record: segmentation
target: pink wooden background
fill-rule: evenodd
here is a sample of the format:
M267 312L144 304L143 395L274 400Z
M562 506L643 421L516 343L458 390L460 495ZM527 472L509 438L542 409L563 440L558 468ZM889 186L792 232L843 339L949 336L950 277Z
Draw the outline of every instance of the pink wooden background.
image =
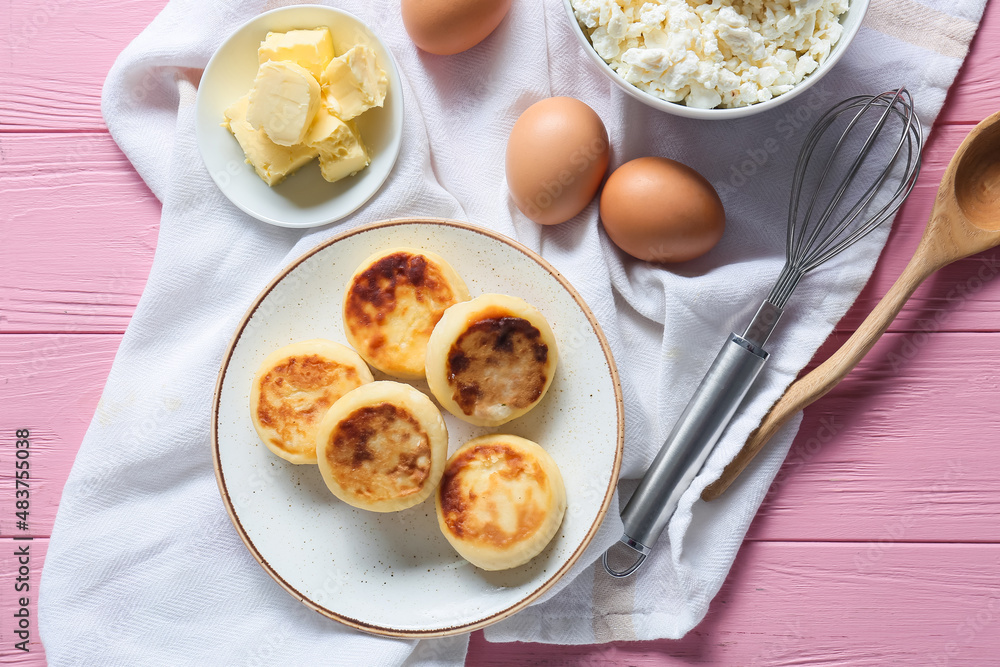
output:
M880 344L838 390L809 409L792 453L750 530L730 576L703 623L682 640L575 647L487 644L479 632L472 636L469 665L659 665L663 664L1000 665L1000 340L1000 254L999 250L957 263L920 289ZM157 13L164 1L102 0L75 3L56 1L5 3L0 96L0 620L0 664L44 665L34 621L37 584L60 492L98 399L118 345L144 285L155 249L160 207L106 132L99 110L101 85L115 56ZM845 338L895 279L917 243L945 164L971 126L1000 107L1000 0L991 0L976 40L931 137L920 182L897 221L887 250L872 280L821 355ZM31 535L31 652L14 649L15 536ZM23 427L31 430L31 531L16 530L14 512L14 432ZM823 423L834 423L836 436L827 438Z

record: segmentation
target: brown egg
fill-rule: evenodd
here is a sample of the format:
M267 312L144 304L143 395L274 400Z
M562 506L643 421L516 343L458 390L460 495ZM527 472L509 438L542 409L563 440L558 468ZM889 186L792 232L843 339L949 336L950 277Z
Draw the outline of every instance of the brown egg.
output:
M506 149L506 174L509 190L516 205L527 217L540 224L549 225L561 223L580 213L595 196L608 166L609 145L607 132L599 116L583 102L570 97L554 97L537 102L524 111L512 128Z
M709 251L722 237L725 227L725 213L720 198L710 183L695 170L681 163L663 157L644 157L627 162L614 171L605 185L600 202L600 216L606 232L613 242L625 252L639 259L656 262L681 262L693 259Z
M423 50L436 55L450 55L464 51L478 44L496 28L510 9L513 0L401 0L401 11L404 27L414 43Z

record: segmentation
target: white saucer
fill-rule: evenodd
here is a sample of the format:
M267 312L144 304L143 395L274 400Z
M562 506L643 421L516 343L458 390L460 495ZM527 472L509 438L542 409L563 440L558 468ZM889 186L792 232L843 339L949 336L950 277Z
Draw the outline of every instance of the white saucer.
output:
M324 225L345 217L366 203L385 182L398 156L403 129L403 108L402 87L396 63L387 47L360 19L342 10L316 5L303 5L278 9L259 15L241 27L223 43L208 63L200 82L196 105L197 142L207 169L222 192L241 210L265 222L278 226L300 228ZM307 164L278 185L271 188L259 178L232 134L220 125L226 108L249 91L258 69L257 48L268 32L315 28L326 25L331 31L336 54L342 53L355 44L366 44L376 51L378 64L385 70L389 84L384 107L370 110L358 118L358 128L372 155L371 164L354 176L331 184L322 178L317 160Z

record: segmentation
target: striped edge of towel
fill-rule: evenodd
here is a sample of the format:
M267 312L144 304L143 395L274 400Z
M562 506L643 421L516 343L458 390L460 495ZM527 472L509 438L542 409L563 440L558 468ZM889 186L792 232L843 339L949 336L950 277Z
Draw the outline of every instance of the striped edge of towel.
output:
M964 58L977 29L978 23L949 15L912 0L872 0L862 25L894 38L949 57Z

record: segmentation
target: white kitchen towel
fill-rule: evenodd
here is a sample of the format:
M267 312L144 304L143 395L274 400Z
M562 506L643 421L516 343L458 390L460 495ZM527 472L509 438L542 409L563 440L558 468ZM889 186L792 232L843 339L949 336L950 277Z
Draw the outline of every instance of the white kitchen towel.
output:
M401 26L397 1L331 0L369 22L388 44L400 64L406 105L403 149L390 178L376 197L351 217L332 226L305 231L276 228L247 217L230 204L211 181L195 145L194 102L200 72L220 42L240 24L283 0L172 0L121 55L108 76L103 95L104 117L114 138L164 206L156 255L147 285L119 349L105 391L65 488L41 581L39 627L52 665L159 664L461 664L468 637L417 641L366 636L308 610L274 583L247 552L227 518L216 486L209 447L210 406L220 361L238 322L259 291L290 261L334 234L371 221L402 216L436 216L470 221L514 237L551 261L583 293L609 338L621 375L627 417L622 494L631 492L729 332L746 324L781 269L790 171L805 131L825 109L846 96L909 86L925 127L932 126L984 10L984 0L874 0L864 27L836 69L806 94L765 114L722 123L682 119L647 108L624 94L589 62L573 36L561 0L516 0L510 14L484 43L465 53L442 58L417 51ZM622 531L615 504L598 541L557 590L540 602L485 631L489 640L577 643L681 637L701 620L725 578L747 529L799 426L789 424L723 499L707 504L698 498L847 310L872 271L888 230L883 230L801 283L770 345L772 361L686 496L654 554L635 578L614 581L592 562ZM635 261L618 252L599 228L596 202L567 224L542 229L519 213L508 195L504 173L505 143L514 121L530 104L552 95L573 95L595 108L609 129L614 166L643 155L665 155L693 166L717 186L728 213L727 235L712 252L693 262L666 268ZM128 225L127 211L108 211L118 224Z

